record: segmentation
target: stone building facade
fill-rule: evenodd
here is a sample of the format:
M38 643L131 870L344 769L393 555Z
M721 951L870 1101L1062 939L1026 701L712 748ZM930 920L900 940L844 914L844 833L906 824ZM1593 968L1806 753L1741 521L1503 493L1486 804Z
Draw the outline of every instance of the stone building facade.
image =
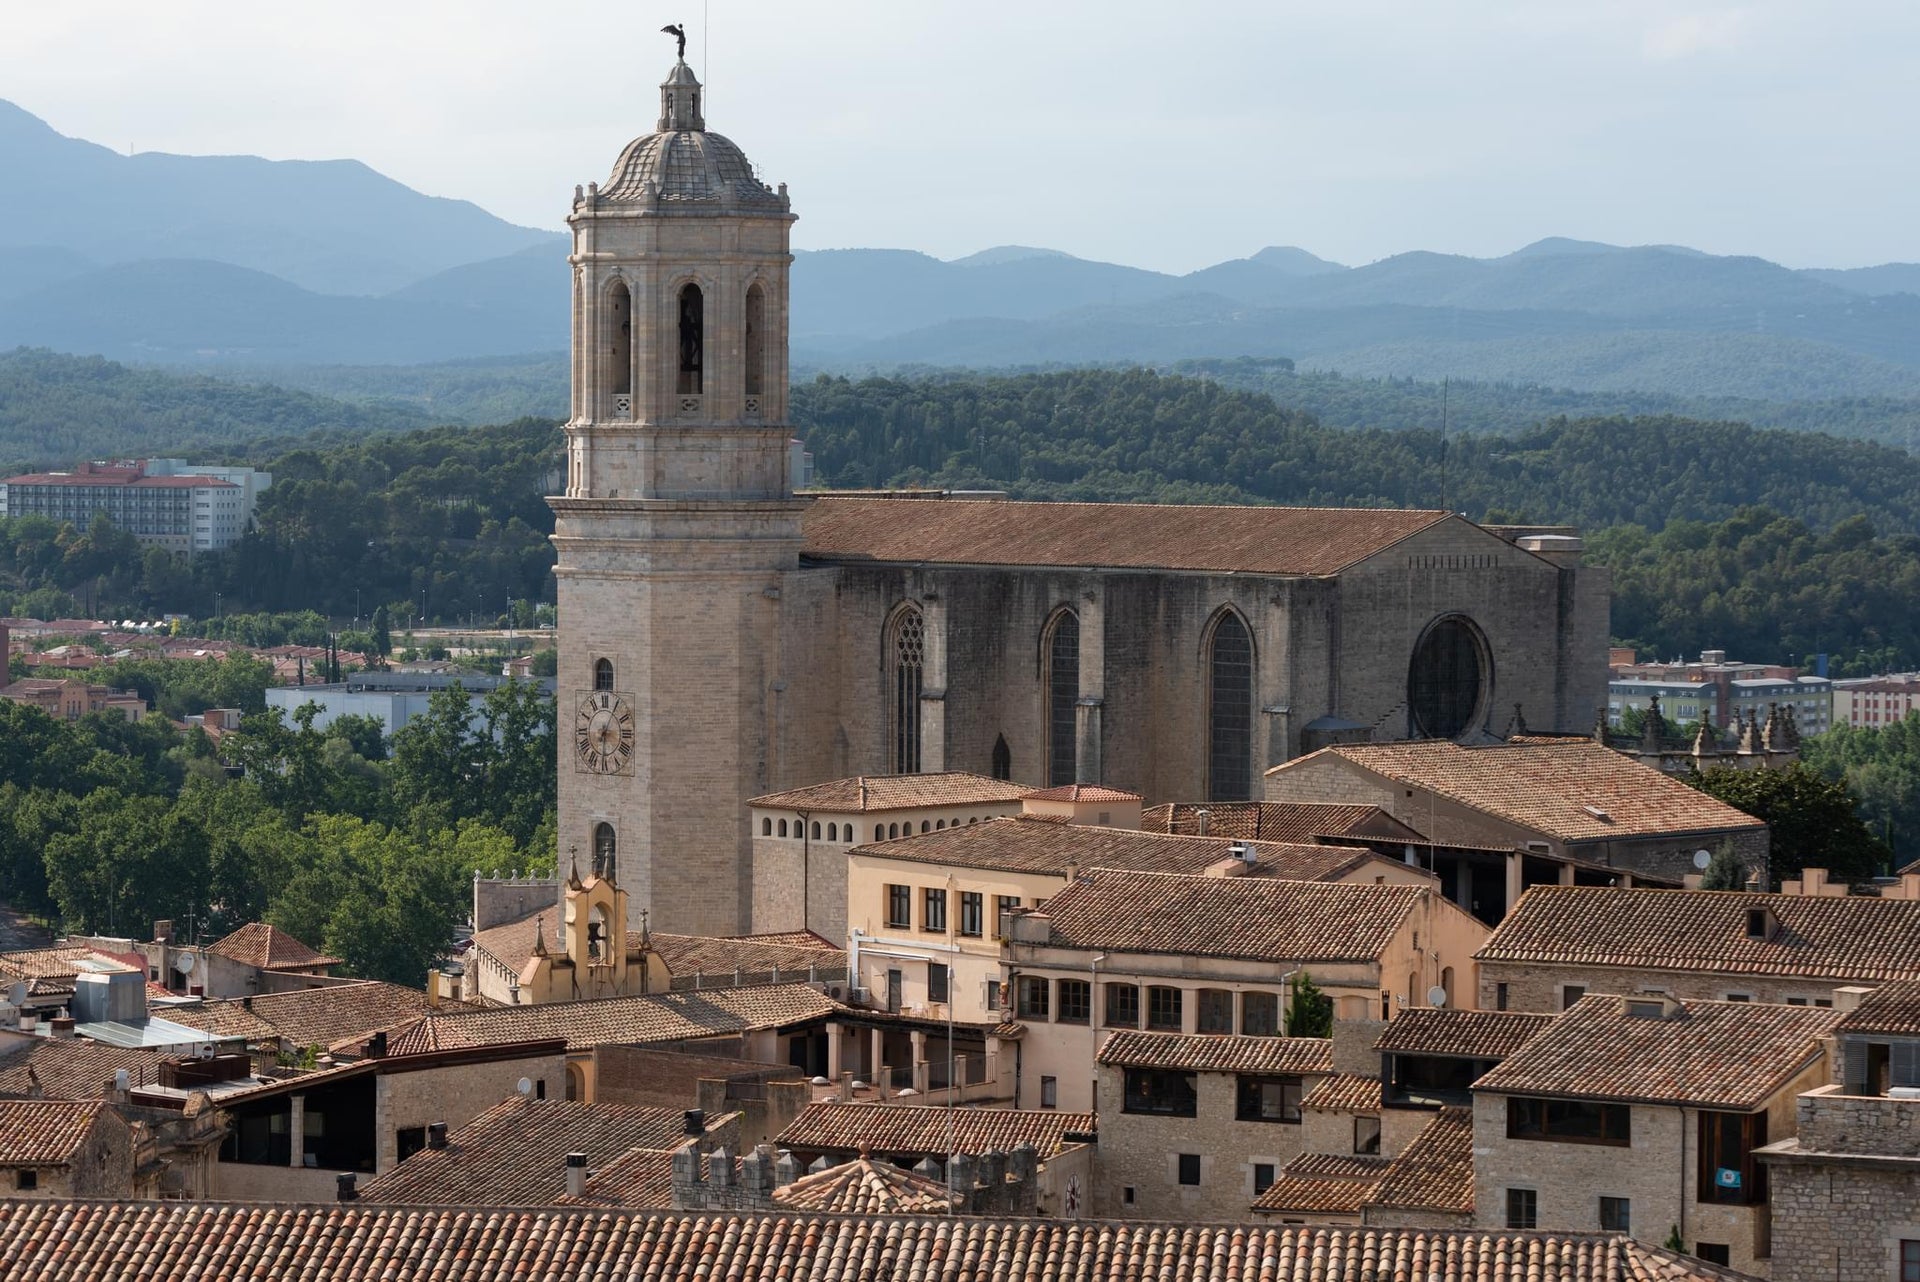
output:
M706 128L701 86L683 61L663 83L657 128L626 147L607 182L577 189L573 205L573 386L564 493L554 497L560 637L560 848L587 851L661 927L703 935L767 928L754 919L751 797L849 775L964 770L1039 786L1098 781L1158 799L1251 799L1263 770L1340 735L1483 737L1507 724L1517 703L1536 726L1584 726L1604 699L1608 593L1605 570L1581 565L1577 539L1565 530L1487 528L1443 512L1020 503L946 495L800 496L790 489L787 338L790 201L760 180L737 146Z

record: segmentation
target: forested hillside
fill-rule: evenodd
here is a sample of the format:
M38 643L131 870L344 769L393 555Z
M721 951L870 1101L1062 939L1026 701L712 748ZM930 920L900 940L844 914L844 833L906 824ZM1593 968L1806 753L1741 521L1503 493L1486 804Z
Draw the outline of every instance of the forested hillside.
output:
M96 357L78 357L25 348L0 353L0 463L9 473L25 467L67 466L83 458L140 453L180 454L226 448L272 436L295 436L333 429L356 434L423 426L432 420L426 412L398 405L351 404L304 392L131 367Z
M1002 489L1018 498L1451 507L1479 519L1577 523L1588 536L1591 557L1616 567L1615 633L1664 655L1722 644L1753 660L1828 652L1846 667L1920 665L1920 458L1880 445L1666 416L1555 420L1509 435L1442 437L1432 429L1342 431L1219 382L1129 370L891 380L822 378L794 388L793 416L827 487L914 486ZM276 474L252 532L232 554L185 563L133 543L104 522L82 531L31 518L0 523L0 611L29 599L41 611L69 604L114 613L213 612L217 592L226 611L313 609L344 618L384 602L425 599L428 617L497 616L511 599L552 600L551 513L543 498L559 482L560 434L553 421L529 419L494 428L421 430L320 447L241 451Z

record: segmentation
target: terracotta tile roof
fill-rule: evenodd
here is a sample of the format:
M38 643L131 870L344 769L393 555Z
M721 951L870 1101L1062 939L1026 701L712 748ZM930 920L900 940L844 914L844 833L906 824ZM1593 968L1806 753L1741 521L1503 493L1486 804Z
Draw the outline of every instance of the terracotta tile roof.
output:
M603 1044L635 1044L703 1038L761 1028L779 1028L834 1014L844 1008L813 989L798 983L472 1010L428 1015L394 1037L389 1047L392 1054L553 1038L564 1039L572 1051Z
M1413 510L1027 502L988 500L829 497L816 499L803 517L804 556L824 561L1137 568L1295 576L1333 574L1449 517L1447 512Z
M1825 981L1870 982L1920 978L1920 902L1863 896L1811 897L1742 892L1712 892L1630 888L1535 886L1527 891L1475 956L1483 961L1646 968L1675 971L1794 976ZM1748 936L1750 909L1765 909L1776 923L1763 938Z
M1336 1215L1359 1215L1378 1183L1379 1171L1363 1177L1297 1175L1291 1173L1292 1163L1280 1176L1256 1198L1252 1205L1254 1212Z
M1267 843L1238 843L1226 837L1179 837L1083 823L1066 823L1037 816L1010 816L853 847L863 856L945 867L976 867L1011 873L1057 873L1064 876L1070 867L1117 867L1145 873L1200 873L1233 860L1232 845L1245 844L1276 867L1300 867L1304 872L1351 866L1372 852L1341 846L1279 846Z
M748 805L762 808L812 811L861 812L941 806L1016 802L1028 793L1027 786L966 772L955 771L934 773L849 777L753 798Z
M0 1102L0 1166L58 1166L70 1163L108 1106L99 1100L20 1100Z
M939 1276L962 1260L970 1282L1074 1277L1117 1282L1223 1282L1264 1278L1343 1282L1404 1278L1430 1282L1737 1282L1742 1276L1617 1235L1508 1231L1124 1223L1026 1219L592 1211L565 1208L512 1210L168 1201L16 1201L0 1203L0 1278L7 1282L104 1282L109 1278L164 1282L324 1273L328 1282L371 1282L416 1274L444 1282L480 1282L499 1277L725 1278L735 1282L906 1282Z
M301 970L341 964L341 959L321 954L301 941L269 924L251 921L209 946L208 951L246 965L265 970Z
M1268 878L1183 876L1097 869L1051 897L1044 910L1051 917L1052 945L1076 948L1307 962L1372 961L1384 951L1428 890L1420 886L1297 882Z
M1325 881L1358 880L1382 875L1389 867L1402 874L1415 873L1432 878L1433 874L1363 847L1336 845L1317 845L1246 843L1254 846L1258 858L1245 870L1245 875L1300 881Z
M843 951L841 945L809 929L760 933L736 937L744 940L766 944L796 947L806 947L835 952Z
M1385 1052L1498 1059L1511 1055L1555 1021L1555 1015L1489 1011L1415 1008L1402 1011L1385 1029L1373 1048Z
M847 960L843 950L822 947L817 935L798 943L777 941L771 937L714 937L656 934L652 935L653 948L666 962L671 975L679 977L702 973L709 975L730 975L737 970L752 974L762 974L777 970L796 980L805 980L809 967L844 968Z
M1843 1015L1834 1009L1751 1003L1715 1002L1675 1003L1680 1012L1665 1018L1629 1015L1626 998L1593 994L1580 1000L1545 1030L1474 1083L1475 1092L1613 1100L1737 1110L1754 1110L1822 1053L1822 1043Z
M1096 1128L1093 1114L1044 1110L1015 1110L980 1108L947 1109L886 1104L815 1103L806 1107L777 1138L780 1147L856 1152L863 1148L882 1157L945 1156L949 1151L949 1116L951 1112L952 1142L962 1152L1006 1151L1024 1142L1032 1144L1044 1161L1062 1149L1066 1132L1091 1132Z
M776 936L714 937L652 933L651 943L675 978L696 974L730 975L736 970L760 975L777 969L803 981L810 966L845 968L846 955L809 931ZM557 954L565 951L558 911L550 906L473 934L469 947L483 953L517 975L522 973L533 954L536 937L544 934L548 951Z
M1378 1113L1383 1108L1382 1087L1380 1078L1353 1074L1338 1073L1319 1080L1303 1097L1301 1107L1325 1112Z
M155 1084L162 1056L155 1050L119 1047L85 1038L55 1040L35 1037L19 1039L14 1045L0 1045L0 1095L25 1096L36 1087L49 1099L97 1099L110 1089L117 1069L127 1069L133 1085Z
M250 998L221 999L169 1009L165 1015L176 1022L220 1036L239 1036L255 1041L278 1038L295 1047L327 1046L411 1024L430 1011L467 1008L443 1003L438 1009L429 1005L424 992L384 981L353 981L279 993L258 994Z
M1330 1039L1168 1033L1122 1030L1113 1033L1098 1053L1098 1063L1115 1066L1256 1074L1332 1073L1332 1043Z
M1470 1215L1474 1210L1473 1118L1471 1109L1447 1108L1440 1110L1400 1155L1394 1158L1369 1199L1369 1205Z
M570 1152L586 1152L590 1166L610 1163L631 1149L670 1150L684 1141L684 1114L672 1109L515 1096L491 1108L449 1136L445 1149L423 1149L360 1188L360 1196L369 1202L477 1206L533 1206L553 1204L566 1195L565 1156ZM711 1119L710 1127L727 1119Z
M893 1165L861 1157L804 1177L774 1190L772 1199L782 1207L796 1211L865 1215L951 1214L963 1200L943 1184Z
M1838 1032L1850 1034L1872 1033L1905 1036L1920 1036L1920 981L1902 981L1884 985L1862 999L1858 1008L1848 1014L1838 1027Z
M1097 784L1077 783L1029 791L1023 797L1028 800L1075 802L1135 802L1143 800L1141 794Z
M1147 831L1199 835L1202 821L1199 812L1205 810L1206 835L1310 845L1318 836L1355 836L1397 840L1423 841L1422 835L1375 805L1297 802L1210 802L1206 803L1166 803L1143 810L1142 829Z
M32 979L71 979L82 969L81 962L96 963L89 968L107 971L136 969L102 955L92 948L82 945L58 944L40 948L0 953L0 965L21 978Z
M552 1201L555 1206L577 1206L639 1210L668 1209L672 1208L672 1150L635 1148L598 1167L591 1166L593 1159L589 1153L590 1175L581 1194L576 1196L563 1193Z
M1467 747L1446 740L1337 745L1273 768L1272 774L1297 768L1326 752L1405 786L1425 789L1510 823L1570 842L1673 833L1747 830L1762 827L1762 822L1684 783L1599 744L1585 740Z

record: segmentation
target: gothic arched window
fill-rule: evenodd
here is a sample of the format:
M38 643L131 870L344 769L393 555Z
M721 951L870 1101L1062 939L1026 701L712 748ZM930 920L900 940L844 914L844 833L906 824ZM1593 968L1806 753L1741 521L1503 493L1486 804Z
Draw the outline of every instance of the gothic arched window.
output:
M603 658L596 661L594 668L594 678L593 687L595 691L612 691L614 687L614 667L610 660Z
M1208 799L1239 801L1251 798L1252 750L1253 652L1251 634L1237 613L1222 612L1211 634L1208 650Z
M1046 634L1045 649L1045 683L1047 702L1046 733L1047 786L1056 786L1074 783L1077 779L1077 743L1076 710L1079 694L1079 623L1076 613L1064 609L1055 616Z
M765 293L757 282L747 291L744 313L744 392L748 397L762 394L765 378L764 366L765 352L764 334L765 318Z
M890 723L893 772L902 774L919 773L921 766L921 697L924 667L925 635L924 618L918 608L908 605L896 612L888 636L886 651L890 705Z
M611 824L603 822L597 824L594 829L593 854L593 872L595 876L610 881L615 880L616 848L615 831Z
M998 735L992 751L991 766L992 777L997 780L1010 781L1012 777L1011 752L1004 735Z
M702 291L697 284L689 283L681 289L678 298L678 368L677 393L698 394L703 393L704 345L704 301Z
M631 338L631 294L625 282L616 280L608 293L607 318L608 337L607 348L606 391L616 396L630 393L632 377Z

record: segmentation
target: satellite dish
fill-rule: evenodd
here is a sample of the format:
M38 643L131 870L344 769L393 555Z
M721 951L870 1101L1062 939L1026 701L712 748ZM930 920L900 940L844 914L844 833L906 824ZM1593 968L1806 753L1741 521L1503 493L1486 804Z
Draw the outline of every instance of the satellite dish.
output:
M182 975L190 975L197 965L197 957L192 953L183 953L175 960L175 967Z
M1436 985L1429 988L1426 994L1428 1005L1435 1008L1443 1008L1447 1002L1447 990L1442 986Z
M1711 853L1705 849L1697 849L1693 855L1693 863L1696 868L1703 871L1708 868L1711 861Z
M8 988L8 1003L17 1007L24 1006L29 992L29 986L24 982L16 982Z
M519 1080L517 1084L518 1093L523 1097L531 1095L533 1090L533 1082L528 1078L523 1076Z

